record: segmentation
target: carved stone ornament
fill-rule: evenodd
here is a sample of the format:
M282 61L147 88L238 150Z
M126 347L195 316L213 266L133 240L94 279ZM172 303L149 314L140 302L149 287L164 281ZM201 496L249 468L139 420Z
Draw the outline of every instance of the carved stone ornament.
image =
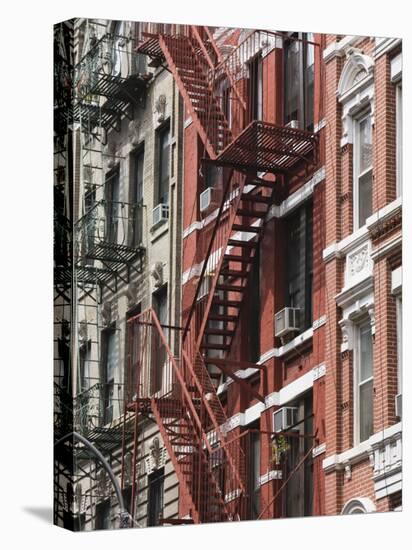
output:
M368 247L369 246L365 245L355 253L348 257L349 265L349 273L351 277L352 277L359 273L368 267L369 258Z
M87 341L88 337L88 326L87 321L88 320L84 319L79 322L79 338L81 342L82 343Z
M102 498L106 497L108 493L108 477L107 472L103 469L101 469L97 475L97 484L96 488L98 496Z
M140 135L141 121L135 120L131 120L128 126L128 137L130 142L132 146L137 146L139 142L140 138Z
M353 349L353 324L350 320L345 318L340 320L339 323L342 332L342 336L341 351L342 354L348 351Z
M115 165L116 157L116 150L117 148L116 143L112 142L107 145L106 152L107 157L106 158L106 164L108 169L110 169Z
M75 487L75 493L74 498L78 513L81 513L83 510L83 501L84 501L82 493L82 486L81 482L78 482Z
M101 312L103 323L106 327L107 326L111 323L111 314L112 310L110 301L105 301L104 303L103 301L101 308Z
M162 122L165 120L166 104L166 97L164 94L160 94L158 98L155 103L155 110L158 114L158 122Z
M154 280L154 288L158 288L162 286L163 284L163 272L164 266L162 262L159 261L154 263L151 269L150 273Z
M126 295L128 300L128 302L129 308L137 302L137 300L138 284L135 282L130 282L127 287Z
M151 472L160 468L164 466L166 449L161 446L160 438L156 435L152 440L149 447L149 455L146 461L146 467L147 473L151 473Z
M368 313L370 318L371 330L372 335L375 336L375 328L376 330L375 321L375 311L374 306L370 306L368 309Z
M345 478L348 480L352 479L351 478L351 465L349 464L348 463L345 467Z

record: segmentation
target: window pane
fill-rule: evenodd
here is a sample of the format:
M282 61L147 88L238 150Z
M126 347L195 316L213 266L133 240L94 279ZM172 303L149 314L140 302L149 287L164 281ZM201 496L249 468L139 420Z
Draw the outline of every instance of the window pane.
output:
M371 326L369 323L360 327L360 378L359 383L372 377L373 375L373 350L372 337Z
M162 130L159 136L159 182L158 199L158 203L168 204L169 192L169 160L170 138L170 133L169 128L165 128L167 129Z
M362 173L367 169L372 166L372 136L371 117L369 116L362 120L359 125L359 172Z
M358 202L359 202L358 209L358 222L359 228L366 224L366 220L372 213L372 169L365 174L359 178L359 187L358 191L359 195Z
M311 130L313 129L314 105L314 44L306 44L305 67L305 125L306 129ZM312 42L314 39L313 33L309 33L305 36L307 40Z
M371 380L365 383L360 386L359 391L359 399L360 401L359 410L360 442L368 439L372 435L373 431L373 381Z
M107 340L107 361L106 378L106 382L114 377L114 371L116 367L116 343L115 332L111 331L108 335Z
M300 116L300 88L301 84L300 73L300 43L294 40L287 46L286 53L286 65L285 78L286 82L285 89L285 122L287 123L293 120L299 120Z

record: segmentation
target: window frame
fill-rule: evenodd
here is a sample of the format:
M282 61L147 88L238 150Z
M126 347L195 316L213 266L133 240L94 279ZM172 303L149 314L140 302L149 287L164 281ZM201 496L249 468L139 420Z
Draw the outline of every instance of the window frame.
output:
M116 326L113 324L102 331L103 340L102 345L102 361L101 376L103 387L103 412L102 419L103 425L110 423L115 418L114 403L115 372L116 366L115 366L111 373L108 368L109 350L109 338L114 338L114 345L116 348ZM110 414L108 412L110 408Z
M299 290L303 295L303 299L304 309L301 308L301 332L312 326L313 320L313 200L310 199L302 204L297 208L285 219L286 223L287 241L287 250L291 251L294 247L290 246L291 229L291 225L294 218L300 216L299 226L303 227L302 233L299 240L299 245L304 247L303 255L304 253L303 282L303 288ZM290 261L291 257L287 252L286 257L286 274L285 297L285 305L288 307L299 307L291 300L290 283L291 262ZM310 219L310 229L307 225Z
M403 178L402 168L403 152L403 104L402 85L402 81L395 84L395 99L396 121L395 119L396 127L396 197L402 196Z
M165 474L164 467L162 467L148 475L147 503L147 526L156 526L160 525L159 520L163 515L156 518L153 517L155 510L152 509L153 503L153 497L156 495L160 497L160 502L158 507L161 512L164 512L165 505L164 500L164 486ZM155 493L155 489L159 491L158 493Z
M354 119L353 150L353 221L354 231L366 225L366 219L373 213L373 134L372 113L370 109L367 109L358 114ZM360 129L362 122L368 119L370 120L372 156L372 158L370 166L361 172L360 167L361 152L360 149ZM362 225L360 222L360 179L370 174L371 180L371 194L370 215L365 217L365 221Z
M128 240L130 246L134 247L140 245L143 239L143 215L144 193L144 188L145 150L145 146L143 141L139 146L134 149L130 154L130 176L129 199L129 205L131 221L129 228L130 235ZM141 183L139 186L139 170L138 165L140 158L142 167L141 170Z
M309 131L313 131L314 125L314 92L315 70L315 46L313 33L299 33L291 33L284 41L284 97L283 107L284 111L284 123L288 124L293 120L297 120L300 128ZM299 45L298 59L299 67L298 66L299 79L297 84L298 90L298 115L296 119L292 118L288 112L287 108L288 94L289 89L288 85L288 47L295 43ZM308 69L313 66L313 76L312 89L313 102L312 109L309 117L308 100ZM313 65L307 65L308 53L308 48L313 48ZM312 39L308 39L308 35L312 35Z
M402 340L403 320L403 311L402 296L398 295L396 298L396 323L397 345L397 395L402 394L403 386L402 374L403 360Z
M354 386L353 390L354 402L354 428L353 433L354 445L358 445L363 442L368 440L374 432L373 426L374 418L374 376L373 337L371 321L369 317L365 317L357 322L354 327L355 337L353 364L353 380ZM361 396L360 387L372 382L372 398L371 402L372 426L372 432L364 439L361 438ZM371 355L372 375L364 380L360 381L362 364L361 363L361 329L366 326L369 326L371 343Z
M172 146L170 117L160 126L156 130L156 167L157 173L155 189L155 195L154 206L161 204L169 205L170 195L171 162L170 162ZM164 135L168 135L168 149L167 172L167 177L163 178L162 164L163 160L163 153L164 149L163 144ZM162 188L163 187L167 178L167 190Z

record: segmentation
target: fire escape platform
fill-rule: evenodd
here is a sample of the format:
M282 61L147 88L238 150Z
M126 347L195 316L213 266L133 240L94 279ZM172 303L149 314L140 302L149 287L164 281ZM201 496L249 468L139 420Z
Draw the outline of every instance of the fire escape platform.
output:
M316 160L317 140L316 134L302 130L280 126L271 123L254 120L239 135L239 136L224 149L213 162L216 166L229 166L239 170L292 174L294 169L303 162L307 165L312 163Z
M86 252L87 258L107 262L118 264L129 264L137 259L141 259L145 252L145 248L141 246L135 247L131 247L122 244L103 242L98 242L91 249Z
M102 73L98 73L98 77L95 83L90 88L87 95L99 95L104 96L107 98L116 98L131 101L136 101L138 98L138 94L145 89L148 82L151 78L150 74L146 75L136 74L128 77L124 77Z
M146 38L146 40L136 48L136 52L147 56L154 60L159 60L157 61L162 62L165 58L164 54L160 46L159 41L159 35L155 34L147 33L142 33Z

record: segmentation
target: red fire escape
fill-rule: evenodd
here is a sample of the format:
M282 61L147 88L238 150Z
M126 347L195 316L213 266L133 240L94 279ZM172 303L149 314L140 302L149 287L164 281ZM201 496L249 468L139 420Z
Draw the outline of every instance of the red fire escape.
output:
M168 343L173 327L161 326L154 312L149 310L129 321L129 376L133 381L133 390L130 395L128 409L148 413L154 416L178 478L181 495L189 505L192 521L196 523L248 518L248 501L247 450L241 437L233 438L225 431L226 415L216 390L216 369L231 379L254 398L264 402L263 397L236 372L251 366L264 370L263 366L233 359L231 353L244 297L269 210L275 199L276 189L283 184L283 179L316 163L316 137L313 133L252 119L248 110L246 78L242 71L256 43L252 33L224 59L209 28L191 26L174 35L161 33L149 35L138 51L149 56L153 65L166 65L172 74L208 156L207 162L223 168L224 180L218 211L205 251L191 306L184 314L181 344L178 353L173 354ZM217 85L224 80L231 90L233 117L229 124ZM270 179L261 176L261 172L270 173ZM134 460L137 452L135 441Z

